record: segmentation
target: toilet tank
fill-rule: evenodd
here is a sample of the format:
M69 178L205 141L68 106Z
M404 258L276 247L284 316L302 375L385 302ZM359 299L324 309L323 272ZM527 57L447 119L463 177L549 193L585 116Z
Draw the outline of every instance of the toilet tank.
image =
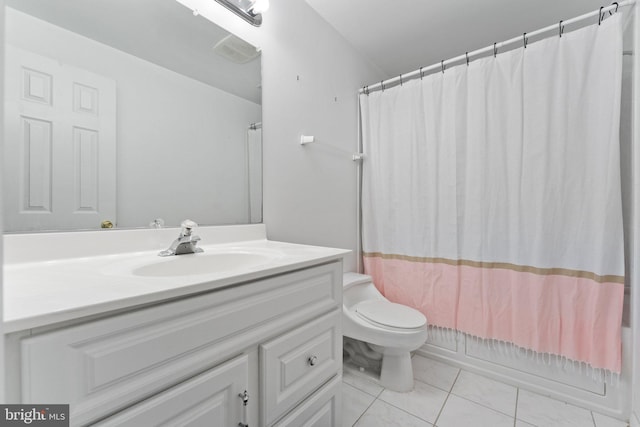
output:
M358 303L366 300L375 299L385 299L376 288L372 280L371 276L350 272L343 275L343 305L348 308L353 306Z
M368 275L361 274L352 272L348 272L343 274L343 291L355 285L361 284L372 283L372 277Z

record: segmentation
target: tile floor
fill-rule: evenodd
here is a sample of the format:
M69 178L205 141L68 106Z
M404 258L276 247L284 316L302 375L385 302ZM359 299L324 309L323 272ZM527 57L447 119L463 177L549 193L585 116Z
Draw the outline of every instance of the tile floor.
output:
M413 359L415 382L414 390L409 393L399 393L388 390L373 382L345 369L343 377L343 427L427 427L431 426L444 427L566 427L626 427L627 423L606 416L509 385L417 355Z

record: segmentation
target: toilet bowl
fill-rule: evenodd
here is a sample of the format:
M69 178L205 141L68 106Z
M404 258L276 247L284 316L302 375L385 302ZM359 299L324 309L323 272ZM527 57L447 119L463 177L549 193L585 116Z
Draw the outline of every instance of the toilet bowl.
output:
M415 309L388 301L376 288L370 276L354 273L345 273L343 277L343 335L350 338L368 343L372 349L382 354L382 364L380 378L381 385L394 391L405 392L413 389L413 375L410 352L416 350L423 345L427 338L427 320L425 316Z

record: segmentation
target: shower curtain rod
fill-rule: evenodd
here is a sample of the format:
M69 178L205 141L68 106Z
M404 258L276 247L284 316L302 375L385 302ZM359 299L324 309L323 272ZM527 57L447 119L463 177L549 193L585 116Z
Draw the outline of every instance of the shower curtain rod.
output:
M523 43L525 48L529 37L536 36L554 30L561 36L565 25L576 23L599 15L599 22L601 22L604 13L614 10L617 12L618 8L632 5L636 3L636 0L627 0L619 2L615 2L608 6L602 7L598 10L592 11L565 21L561 20L558 24L551 25L535 31L517 37L466 53L450 59L444 60L439 63L426 67L382 81L378 83L360 88L358 93L369 93L376 90L383 90L387 87L397 84L401 84L405 81L424 76L427 72L439 69L443 72L449 64L463 61L470 62L470 57L493 51L494 57L502 47L516 43Z

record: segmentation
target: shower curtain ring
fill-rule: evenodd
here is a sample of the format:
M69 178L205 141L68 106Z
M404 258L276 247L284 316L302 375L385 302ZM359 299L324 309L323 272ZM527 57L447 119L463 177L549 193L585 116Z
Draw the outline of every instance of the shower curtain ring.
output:
M614 3L616 6L615 11L612 13L610 10L609 12L610 16L614 14L613 13L617 13L619 5L618 2L612 2L612 6Z
M526 36L527 32L523 33L523 45L525 49L526 49L528 41L527 37Z
M444 60L442 60L441 63L441 70L444 75L445 66L444 63Z
M423 77L423 73L422 71L423 67L420 67L419 71L420 73L420 78L422 81Z
M495 59L497 56L498 49L497 48L497 43L494 43L494 48L493 50L494 56Z
M403 84L402 74L399 75L400 82L400 86L404 85Z
M603 15L602 11L604 7L600 7L599 14L599 20L598 25L601 25L601 23L603 19Z
M383 92L385 89L384 81L381 81L381 88Z
M466 61L466 65L469 66L469 59L468 52L465 53Z
M560 20L559 25L559 36L561 39L564 30L564 26L562 25L563 21L564 20Z

